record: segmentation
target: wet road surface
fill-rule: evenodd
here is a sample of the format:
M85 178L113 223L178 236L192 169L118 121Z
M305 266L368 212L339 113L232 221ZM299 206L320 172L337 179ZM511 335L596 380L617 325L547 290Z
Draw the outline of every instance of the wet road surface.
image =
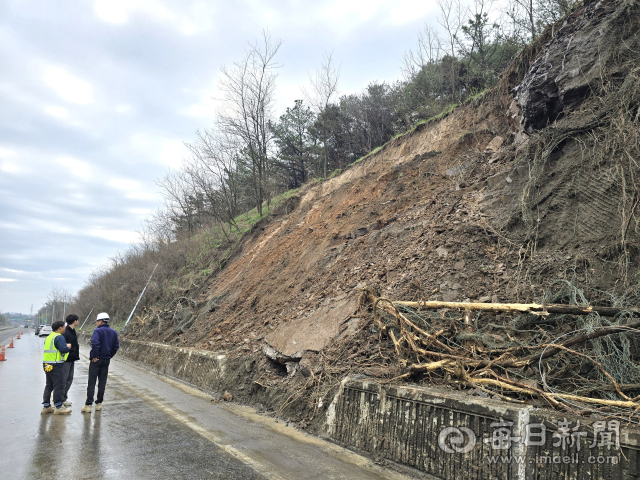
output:
M0 330L0 345L8 346L8 345L13 337L15 346L15 338L19 332L23 330L23 328L12 328L4 330ZM35 337L34 330L30 329L24 329L24 335L30 335Z
M201 479L365 479L408 478L372 465L367 459L258 415L246 407L211 403L209 396L180 383L164 379L115 358L111 363L103 410L86 415L80 412L86 392L88 361L85 355L76 364L75 378L69 394L73 411L70 415L40 415L44 377L41 361L44 338L36 337L30 329L22 338L14 342L15 348L7 351L7 361L0 364L0 478L23 479L173 479L178 478Z

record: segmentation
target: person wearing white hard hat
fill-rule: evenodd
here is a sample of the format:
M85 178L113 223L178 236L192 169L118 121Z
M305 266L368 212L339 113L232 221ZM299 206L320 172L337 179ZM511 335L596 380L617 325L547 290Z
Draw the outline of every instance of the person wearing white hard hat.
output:
M87 392L87 398L84 406L82 407L81 412L90 414L94 400L94 395L96 380L98 381L98 388L95 411L101 411L107 379L110 360L116 353L119 348L119 344L117 332L109 326L109 315L104 312L97 314L96 321L96 328L92 334L88 383Z

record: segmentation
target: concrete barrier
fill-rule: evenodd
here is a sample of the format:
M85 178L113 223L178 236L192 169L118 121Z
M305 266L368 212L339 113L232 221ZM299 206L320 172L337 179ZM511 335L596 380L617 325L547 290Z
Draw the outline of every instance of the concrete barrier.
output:
M158 343L120 339L120 348L118 355L139 363L163 375L187 382L201 389L209 391L216 391L223 385L226 363L226 355L218 353L187 348L181 348ZM78 339L86 344L90 342L90 334L81 333Z
M383 458L415 468L442 479L557 479L640 479L640 428L622 426L615 418L591 418L577 417L556 412L433 388L385 386L366 380L345 381L329 409L327 432L336 442L378 458Z
M640 428L624 426L614 418L593 417L585 418L457 392L446 389L411 386L383 386L371 380L346 378L326 412L325 434L339 444L378 459L385 459L417 469L435 477L448 480L475 479L552 480L640 479ZM247 372L237 360L229 360L224 354L155 343L122 339L119 355L142 364L161 374L182 380L208 392L217 392L246 380ZM268 400L274 404L282 401L282 396L275 395ZM90 334L79 334L80 341L89 343Z

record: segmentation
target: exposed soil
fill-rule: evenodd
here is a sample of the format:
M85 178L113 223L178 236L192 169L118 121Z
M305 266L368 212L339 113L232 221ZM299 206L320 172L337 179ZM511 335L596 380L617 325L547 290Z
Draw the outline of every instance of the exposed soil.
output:
M334 319L336 333L313 350L269 353L267 340L293 322L301 322L301 335L312 343L315 323L302 321L338 299L358 299L364 289L394 300L428 300L498 302L541 302L550 286L562 278L581 288L592 304L610 305L634 298L629 292L639 282L640 218L638 179L640 91L638 62L640 13L637 1L600 1L581 8L551 30L522 54L497 88L465 104L440 121L423 124L332 179L307 186L276 215L245 236L237 252L194 298L193 314L197 317L183 333L167 336L151 323L138 321L129 337L226 352L250 362L252 383L250 392L234 391L240 398L299 405L289 413L297 420L311 421L319 398L327 396L347 372L391 379L404 371L387 338L381 344L367 309ZM484 314L476 322L508 324L513 316Z

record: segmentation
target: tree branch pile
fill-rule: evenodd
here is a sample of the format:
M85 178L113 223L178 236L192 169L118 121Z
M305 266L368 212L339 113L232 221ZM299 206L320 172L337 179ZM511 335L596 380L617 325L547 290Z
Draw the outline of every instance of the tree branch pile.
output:
M544 403L549 406L578 413L593 412L612 412L630 420L640 408L640 358L636 356L640 342L640 309L557 304L496 304L441 302L403 302L375 296L371 291L365 290L360 304L370 306L374 328L378 332L380 345L392 350L403 373L393 380L406 379L432 384L446 384L461 388L469 388L513 402Z

